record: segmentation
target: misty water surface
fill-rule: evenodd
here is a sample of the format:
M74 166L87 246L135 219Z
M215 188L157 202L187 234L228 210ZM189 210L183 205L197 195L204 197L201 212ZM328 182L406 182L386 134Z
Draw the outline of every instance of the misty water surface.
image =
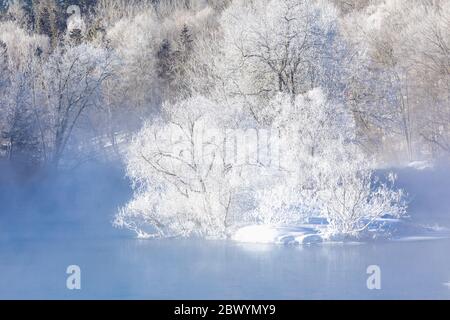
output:
M116 210L128 200L131 195L128 183L119 169L91 169L63 174L59 178L20 185L3 181L0 196L2 206L0 218L0 298L57 299L283 299L429 299L433 298L450 299L450 287L443 284L450 282L450 240L394 242L382 242L366 244L324 245L308 247L239 244L225 241L177 240L136 240L127 232L112 228L110 223ZM416 177L408 173L401 181L418 200L411 210L418 221L448 225L448 201L445 197L448 189L439 188L437 193L423 186L445 184L446 177L441 174L421 174ZM66 267L74 264L80 266L82 271L82 290L72 292L66 288ZM368 290L366 268L370 265L380 265L382 272L382 290Z

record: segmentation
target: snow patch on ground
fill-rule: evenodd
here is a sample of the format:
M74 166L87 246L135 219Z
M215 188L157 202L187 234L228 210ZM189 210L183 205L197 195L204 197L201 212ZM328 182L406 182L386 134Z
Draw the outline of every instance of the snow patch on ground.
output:
M413 168L417 170L423 170L430 169L434 168L434 164L428 161L413 161L408 164L408 167Z
M326 235L326 224L322 219L314 218L306 224L294 227L287 227L267 225L250 225L239 228L231 234L230 239L237 242L248 243L273 244L296 245L306 245L322 243L322 242L336 242L336 239L330 241ZM379 240L388 240L401 242L433 240L450 238L450 230L446 228L421 226L413 224L406 220L387 218L380 218L371 223L365 235L358 240L364 241ZM347 244L352 240L342 241Z
M266 225L249 225L251 226L246 226L239 229L231 236L231 239L238 242L251 243L270 243L292 245L321 243L323 240L322 238L315 229L306 227L281 227Z

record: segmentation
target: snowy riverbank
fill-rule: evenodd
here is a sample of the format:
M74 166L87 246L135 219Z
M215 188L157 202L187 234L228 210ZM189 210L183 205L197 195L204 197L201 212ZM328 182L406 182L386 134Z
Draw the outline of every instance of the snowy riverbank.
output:
M339 239L327 235L326 223L318 218L313 220L323 223L310 223L293 227L272 226L264 225L251 225L240 228L233 232L229 239L237 242L248 243L295 245L308 245L319 244L325 242L334 242ZM430 240L435 239L450 239L450 229L445 227L418 225L406 220L387 218L373 220L365 233L361 237L355 240L366 242L381 240L386 241Z

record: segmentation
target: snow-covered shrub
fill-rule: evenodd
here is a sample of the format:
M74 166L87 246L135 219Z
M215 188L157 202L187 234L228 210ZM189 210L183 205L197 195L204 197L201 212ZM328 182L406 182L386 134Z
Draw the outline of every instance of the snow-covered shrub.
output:
M133 230L141 237L194 236L221 238L227 236L229 231L244 224L280 226L291 226L303 223L311 216L320 216L328 220L327 236L358 236L376 219L388 214L398 217L404 214L403 191L393 189L394 177L390 177L389 184L375 180L372 163L353 140L353 120L343 107L329 102L319 88L293 98L289 95L280 94L273 99L265 111L278 137L271 140L270 161L266 163L259 152L255 162L250 161L250 155L228 154L227 141L232 138L224 133L227 126L235 125L236 110L226 108L202 97L196 97L173 104L166 104L161 118L146 125L134 138L127 157L128 175L133 182L135 193L133 200L116 215L115 225ZM251 149L252 138L239 138L241 144L237 149ZM257 135L255 139L260 143L263 138Z
M300 189L300 185L290 183L286 181L283 183L279 183L257 191L255 195L257 206L252 215L255 223L259 224L275 226L288 226L297 225L305 222L306 217L310 214L310 207L304 207L305 199L305 191Z
M369 158L361 153L356 146L348 147L347 154L330 161L324 161L316 166L315 180L317 184L316 201L319 211L327 220L329 224L327 231L328 237L357 237L363 234L375 220L387 215L398 219L406 213L405 191L395 188L396 175L390 173L385 179L381 179L376 174L372 163Z
M375 165L369 155L364 154L361 148L355 141L355 126L351 114L342 106L330 103L320 89L315 89L303 95L298 95L293 101L288 95L279 94L269 105L267 118L272 118L273 124L279 128L283 134L280 140L281 166L280 173L284 178L258 192L256 214L264 223L289 224L305 221L306 217L319 216L326 218L329 224L327 231L328 236L356 237L366 230L374 220L388 214L395 217L401 217L405 212L404 191L394 189L395 176L390 174L386 182L381 182L375 175Z
M136 192L134 198L116 217L115 225L133 229L141 236L186 236L197 235L207 237L224 237L229 222L229 210L233 195L234 185L239 185L239 177L234 172L233 168L225 163L220 132L206 140L204 128L216 125L219 129L221 124L219 114L225 112L205 98L197 97L174 104L165 105L163 119L147 124L134 138L128 152L128 175L132 179ZM146 226L151 228L145 231Z

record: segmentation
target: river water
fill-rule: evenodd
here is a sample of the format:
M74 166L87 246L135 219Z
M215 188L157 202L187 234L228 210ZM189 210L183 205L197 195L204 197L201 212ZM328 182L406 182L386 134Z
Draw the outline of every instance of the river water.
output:
M0 242L0 299L7 299L160 299L450 299L450 288L444 284L450 282L450 240L395 242L371 244L326 244L310 247L290 247L274 245L241 244L223 241L177 240L138 240L121 238L113 239L58 239L30 240ZM68 290L66 286L66 268L70 265L78 265L81 270L81 290ZM381 290L369 290L365 282L369 276L366 272L368 265L378 265L381 270Z
M245 299L450 299L450 263L450 239L396 241L359 244L323 244L312 247L246 244L227 241L176 240L136 240L130 233L112 228L111 221L118 208L131 198L129 183L123 179L123 173L113 174L94 169L84 174L70 174L55 182L32 184L26 186L4 183L0 188L0 299ZM441 174L424 173L418 180L409 173L403 181L416 198L410 212L418 221L450 226L448 187L442 187L450 180ZM78 265L81 270L81 290L68 290L66 286L68 265ZM378 265L381 271L381 290L369 290L366 283L369 276L366 272L369 265Z

